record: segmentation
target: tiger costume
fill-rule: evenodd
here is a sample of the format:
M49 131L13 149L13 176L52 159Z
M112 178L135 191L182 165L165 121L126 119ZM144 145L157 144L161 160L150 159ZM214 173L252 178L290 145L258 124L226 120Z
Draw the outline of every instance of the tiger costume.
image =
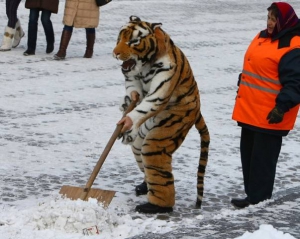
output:
M123 134L122 143L132 145L132 151L140 169L144 173L148 191L146 191L149 203L136 206L136 211L146 213L172 212L175 201L175 195L174 178L172 172L172 155L181 145L193 124L200 134L201 142L201 151L198 169L196 206L200 208L202 203L205 168L207 164L210 138L208 129L200 110L200 97L198 88L188 61L183 52L173 43L168 34L161 29L161 23L148 23L135 16L131 16L129 23L121 28L113 54L115 58L122 61L122 72L125 78L126 95L121 101L120 107L124 112L131 101L131 93L135 91L139 96L139 100L135 109L128 113L126 118L132 121L132 127Z

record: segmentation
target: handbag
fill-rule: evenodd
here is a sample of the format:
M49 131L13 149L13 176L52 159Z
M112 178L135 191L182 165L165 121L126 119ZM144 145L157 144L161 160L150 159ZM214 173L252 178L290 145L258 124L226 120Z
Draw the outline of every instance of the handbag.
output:
M100 7L103 6L112 1L113 0L96 0L96 5Z

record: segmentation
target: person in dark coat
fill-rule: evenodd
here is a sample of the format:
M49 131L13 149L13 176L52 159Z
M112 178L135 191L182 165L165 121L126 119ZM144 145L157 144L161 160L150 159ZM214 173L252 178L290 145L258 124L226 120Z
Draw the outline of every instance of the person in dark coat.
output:
M249 46L244 57L244 61L243 70L239 78L239 87L233 112L233 118L241 128L240 153L246 198L239 199L237 198L232 199L231 202L236 208L244 208L252 204L256 204L263 201L271 198L273 190L276 172L276 167L281 149L283 137L288 135L289 131L293 129L298 114L300 99L300 21L291 5L285 2L273 2L268 9L267 28L257 34Z
M46 51L47 54L51 53L54 49L54 44L55 40L53 26L50 18L52 13L58 13L59 0L26 0L25 4L25 8L30 9L29 21L28 26L28 35L27 50L23 54L26 56L35 55L37 37L38 25L39 14L41 11L41 20L44 30L47 44Z

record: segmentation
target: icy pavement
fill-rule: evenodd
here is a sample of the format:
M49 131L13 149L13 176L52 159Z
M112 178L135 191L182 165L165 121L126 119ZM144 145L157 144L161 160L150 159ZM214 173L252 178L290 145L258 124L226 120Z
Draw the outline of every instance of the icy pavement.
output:
M0 54L0 158L0 211L16 205L24 208L40 199L46 200L59 191L63 184L83 187L121 116L118 106L120 98L124 93L124 79L120 70L120 63L111 56L120 27L127 22L130 15L136 15L147 21L163 23L162 27L187 56L193 69L200 90L203 114L211 134L211 144L205 180L205 189L202 210L194 208L196 196L196 174L199 155L199 136L195 129L191 130L184 143L174 155L173 166L176 190L176 204L171 215L141 215L133 211L136 205L146 202L146 196L136 197L134 193L134 186L142 182L144 176L139 172L130 149L117 140L92 187L117 191L109 207L111 210L121 209L132 218L153 219L161 219L170 222L183 223L180 228L163 235L143 235L139 238L208 238L231 238L242 235L245 230L255 231L261 223L269 223L278 229L290 233L297 238L300 234L299 221L299 205L298 194L300 182L299 148L300 130L299 117L293 131L284 139L276 175L273 200L244 210L235 210L230 204L231 197L243 197L241 165L239 155L239 140L240 130L231 118L236 92L237 77L242 67L243 55L250 41L266 25L266 9L271 1L224 0L178 1L143 1L119 1L115 0L101 10L101 22L98 29L94 55L92 59L82 59L85 48L85 34L83 29L75 29L67 51L67 60L59 62L52 60L52 55L45 54L46 43L40 21L36 55L28 57L21 55L26 49L26 39L14 50ZM64 1L61 1L59 14L52 16L56 39L54 53L58 48L62 25L61 21L63 12ZM0 0L0 29L4 29L6 22L5 1ZM19 15L27 33L28 11L20 4ZM300 1L291 1L300 15Z
M160 235L151 233L135 236L130 239L191 239L195 238L200 239L231 239L242 235L245 231L252 232L256 231L261 224L269 224L280 231L288 233L296 238L300 238L300 187L295 188L291 189L275 194L273 199L255 206L251 206L246 209L236 209L235 213L232 213L231 210L211 208L211 215L196 226L192 227L186 225L174 231ZM209 209L204 207L203 210L207 210Z

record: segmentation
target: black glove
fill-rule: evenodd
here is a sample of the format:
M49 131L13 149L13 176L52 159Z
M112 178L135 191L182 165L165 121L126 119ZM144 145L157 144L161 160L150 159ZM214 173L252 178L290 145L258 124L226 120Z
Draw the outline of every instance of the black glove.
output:
M267 117L267 119L269 124L275 124L280 123L283 119L284 114L283 110L282 110L276 106L275 106L270 112Z
M239 86L241 81L242 75L242 73L240 73L238 77L237 87L238 86Z

